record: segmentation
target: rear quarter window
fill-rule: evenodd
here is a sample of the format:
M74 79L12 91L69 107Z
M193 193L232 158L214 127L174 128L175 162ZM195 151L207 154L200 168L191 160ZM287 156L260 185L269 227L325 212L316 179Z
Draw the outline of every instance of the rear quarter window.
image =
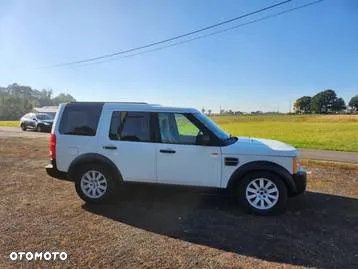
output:
M99 119L102 111L103 105L102 103L77 103L71 104L71 103L66 105L61 118L59 129L59 134L69 135L92 136L96 135Z

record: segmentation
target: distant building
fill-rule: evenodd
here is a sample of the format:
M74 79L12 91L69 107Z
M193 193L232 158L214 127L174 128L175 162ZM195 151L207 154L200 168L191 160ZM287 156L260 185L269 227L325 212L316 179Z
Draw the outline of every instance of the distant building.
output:
M34 111L38 113L45 113L50 115L54 117L58 109L58 106L45 106L41 107L37 107L33 108Z
M249 114L254 115L263 114L263 112L261 111L254 111Z
M269 112L264 112L264 114L282 114L280 112L274 111L267 111Z

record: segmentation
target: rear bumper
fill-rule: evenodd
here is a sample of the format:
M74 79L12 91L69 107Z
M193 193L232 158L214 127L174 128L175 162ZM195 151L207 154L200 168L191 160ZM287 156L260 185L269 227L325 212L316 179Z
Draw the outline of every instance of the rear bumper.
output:
M293 196L296 195L303 193L306 189L307 181L307 175L306 171L302 171L304 170L300 171L296 172L298 173L293 174L293 180L296 187L296 189L294 193L292 194Z
M68 180L68 176L67 173L60 171L57 168L55 162L52 161L52 162L45 167L47 174L52 177L57 179Z

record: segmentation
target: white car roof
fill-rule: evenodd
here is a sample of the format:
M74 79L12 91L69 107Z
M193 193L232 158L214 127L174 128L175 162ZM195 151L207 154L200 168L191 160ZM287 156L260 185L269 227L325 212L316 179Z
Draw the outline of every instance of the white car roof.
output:
M167 106L163 106L158 104L136 103L113 103L108 102L104 103L104 109L115 110L117 109L131 111L138 111L159 112L169 112L188 113L195 113L200 112L196 109L192 108L175 107Z

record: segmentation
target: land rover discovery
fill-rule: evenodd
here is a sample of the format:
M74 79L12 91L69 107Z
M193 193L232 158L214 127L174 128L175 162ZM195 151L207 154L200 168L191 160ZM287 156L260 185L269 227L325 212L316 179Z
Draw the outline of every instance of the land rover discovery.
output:
M205 187L227 189L230 193L247 211L257 214L266 215L278 213L284 209L287 198L304 192L306 185L306 173L299 163L298 152L295 148L279 141L246 137L234 137L228 134L219 127L208 117L195 109L171 107L141 103L74 102L60 105L53 124L50 141L50 156L51 162L46 168L48 175L57 178L67 178L74 181L77 193L87 203L99 203L114 198L125 182L138 182Z

